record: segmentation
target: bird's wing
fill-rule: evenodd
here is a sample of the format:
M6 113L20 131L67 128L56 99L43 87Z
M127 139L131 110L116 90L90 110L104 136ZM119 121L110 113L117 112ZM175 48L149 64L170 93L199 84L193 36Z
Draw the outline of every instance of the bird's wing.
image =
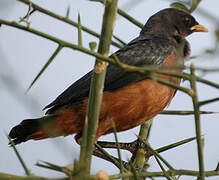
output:
M170 55L173 49L173 45L167 39L159 37L155 37L141 38L139 37L132 41L124 47L115 53L119 60L123 63L135 66L142 66L140 67L151 65L161 65L164 60ZM47 114L51 114L56 110L70 105L76 103L80 103L82 99L86 98L89 94L89 90L93 71L90 71L84 76L78 80L69 87L51 103L43 109L50 108L47 112ZM128 72L116 66L117 65L110 64L107 69L104 87L104 91L113 91L121 88L130 84L141 80L145 78L144 76L137 73L132 72Z

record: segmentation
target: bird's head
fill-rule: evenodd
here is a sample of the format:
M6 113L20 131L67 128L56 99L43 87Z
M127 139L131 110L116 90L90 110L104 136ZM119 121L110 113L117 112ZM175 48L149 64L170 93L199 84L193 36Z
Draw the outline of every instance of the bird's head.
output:
M141 34L148 33L152 33L155 35L159 35L171 37L177 37L184 38L194 32L207 32L208 30L197 22L194 17L184 11L172 8L168 8L158 12L149 18L149 19L145 25L141 32Z

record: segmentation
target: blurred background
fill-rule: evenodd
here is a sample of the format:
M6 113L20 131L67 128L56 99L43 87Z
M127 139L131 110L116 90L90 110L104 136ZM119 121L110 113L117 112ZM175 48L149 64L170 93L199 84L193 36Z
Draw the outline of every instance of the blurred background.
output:
M62 50L29 92L25 94L27 88L58 46L52 42L37 36L8 26L2 25L0 29L0 141L0 172L10 173L18 175L24 175L24 172L12 148L8 147L8 140L5 134L9 132L11 128L27 118L35 118L43 115L42 108L52 101L64 90L93 67L94 61L93 57L66 48ZM16 146L33 174L41 176L55 177L64 175L52 171L34 166L38 160L48 161L62 166L72 163L74 159L79 157L79 148L72 135L64 138L63 137L38 141L32 141ZM219 1L212 1L202 0L198 8L193 14L197 21L209 29L209 33L196 33L187 38L191 45L192 56L203 55L186 62L188 66L193 61L195 66L212 68L219 67L218 50L213 54L202 54L207 49L214 49L216 41L214 32L219 26ZM187 138L195 136L195 129L193 116L185 116L159 115L154 119L150 139L151 146L155 149L181 140ZM100 33L102 22L102 16L104 8L102 4L83 0L70 0L36 1L34 2L43 7L65 17L68 6L70 7L70 11L69 18L77 21L78 11L81 16L81 24ZM219 145L218 141L219 114L201 115L202 133L205 140L204 150L205 170L212 170L216 168L219 158ZM31 27L60 38L67 41L77 43L77 29L69 25L37 12L30 16ZM162 0L141 0L135 1L131 0L119 1L119 7L144 24L150 16L160 10L168 7L172 1ZM189 169L198 170L198 164L196 143L195 141L161 154L165 159L177 169ZM0 0L0 18L12 21L19 21L20 17L25 17L29 6L14 0ZM117 17L114 33L127 43L139 35L140 29L119 15ZM192 106L191 99L186 95L178 91L177 94L167 109L172 110L192 110ZM95 173L102 169L111 174L120 172L111 164L94 156L93 160L92 173ZM198 91L199 99L202 100L218 97L218 90L206 86L202 84L198 84ZM120 142L127 142L135 140L140 127L118 134ZM219 73L199 73L202 77L217 83L219 82ZM201 110L212 111L219 112L219 103L217 102L202 107ZM94 41L98 43L97 39L84 32L83 33L83 45L87 47L89 42ZM159 167L152 157L149 162L150 164L150 171L160 171ZM108 135L100 138L100 140L105 140L114 141L114 135ZM122 155L124 160L129 159L130 154L124 150ZM181 84L189 88L189 83L185 81ZM219 177L209 177L208 180L215 180ZM195 179L191 177L181 177L181 179ZM110 52L116 51L116 48L112 46ZM116 151L109 150L116 155Z

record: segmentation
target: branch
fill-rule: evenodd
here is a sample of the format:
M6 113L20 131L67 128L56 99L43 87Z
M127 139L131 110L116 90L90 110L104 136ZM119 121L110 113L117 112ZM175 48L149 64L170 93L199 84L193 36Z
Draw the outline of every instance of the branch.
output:
M195 125L197 140L198 156L199 162L200 180L204 180L205 178L204 166L203 149L201 137L201 126L200 121L199 106L197 93L196 84L196 79L194 75L195 75L194 68L194 64L191 64L191 78L190 82L191 88L193 92L191 97L192 97L194 112L195 121Z
M59 20L75 27L78 28L79 24L76 22L72 20L71 20L67 17L62 16L57 14L53 12L43 8L32 2L28 0L18 0L18 1L23 3L29 6L30 6L30 3L32 7L36 12L36 10L42 13ZM96 32L82 25L81 24L81 29L89 34L94 36L98 38L100 38L100 34L99 34ZM114 45L116 47L120 48L123 46L118 43L113 41L112 40L112 45Z
M35 83L46 69L58 54L62 49L63 48L60 44L55 51L43 67L31 83L26 92L28 92Z
M115 141L117 149L118 157L119 165L120 173L123 173L125 169L124 166L122 159L121 153L120 150L120 144L119 143L117 134L115 124L113 124L113 128L114 132Z
M199 106L205 105L213 102L219 101L219 97L215 98L214 98L202 101L199 102Z
M175 115L194 115L195 112L193 111L182 111L178 110L180 111L174 110L165 110L160 113L160 114ZM201 105L203 105L207 103L213 102L217 100L219 100L219 98L217 99L215 98L213 99L201 102L198 103ZM219 112L204 111L200 111L197 113L202 114L212 114L217 113Z
M133 153L132 162L134 166L139 168L142 169L144 168L144 166L148 160L149 158L146 159L145 156L145 148L143 147L136 147L137 151L134 155ZM139 134L139 137L147 141L149 136L150 130L152 123L153 119L151 119L147 121L142 125L141 126Z
M13 27L24 30L29 32L57 43L63 47L67 47L88 54L97 58L100 60L115 64L121 67L127 71L136 72L146 75L150 72L158 73L176 77L183 78L188 80L190 79L190 75L186 73L181 74L177 73L168 72L160 70L157 67L153 66L143 67L145 68L126 65L122 63L115 62L115 59L110 58L102 55L86 48L68 42L55 37L32 28L29 28L25 26L21 25L14 21L10 22L2 19L0 19L0 24L4 24ZM169 83L169 82L162 79L155 77L158 82L169 86L184 92L188 94L190 94L190 93L189 89L185 88L184 88L173 83ZM197 76L195 76L197 81L201 82L208 85L216 88L219 89L219 84L206 80ZM154 76L151 75L146 77L148 78L154 79ZM181 66L177 68L182 68L182 66Z
M82 141L83 145L85 140L86 142L86 150L81 149L81 153L86 153L83 155L79 157L82 157L79 162L80 164L80 170L79 179L83 179L88 175L90 174L91 161L94 147L94 142L96 138L96 132L98 124L100 109L102 98L103 93L106 70L108 63L101 61L97 58L96 60L93 73L89 95L88 106L86 117L88 121L87 133L83 133L87 135L88 136L83 136ZM117 5L118 1L117 0L113 0L113 1L108 0L106 3L103 19L101 36L100 39L100 45L99 43L98 53L103 54L103 56L107 57L109 52L112 35L113 30L117 12Z
M7 135L8 141L9 139L9 144L12 146L15 153L22 166L24 170L26 175L28 176L32 175L31 174L24 161L22 157L18 151L14 143L9 136L10 135Z
M71 180L68 178L48 178L33 176L25 176L27 177L22 176L18 176L10 174L2 173L0 173L0 179L3 180Z
M112 163L117 167L120 168L120 164L119 159L116 158L112 156L106 151L98 144L95 144L95 145L97 149L98 150L94 150L94 155L95 155ZM126 162L123 162L123 166L125 163ZM100 154L101 152L102 154ZM102 157L100 156L102 155Z
M181 176L184 175L189 176L193 176L198 177L199 175L199 171L195 171L180 169L179 170L175 169L174 170L168 171L166 171L166 174L171 176L171 175L175 174L173 175L177 175ZM163 177L165 176L163 172L138 172L138 176L141 177ZM118 174L109 176L110 179L118 179L122 178L133 177L133 175L130 171L129 173ZM215 170L211 171L205 171L205 176L207 177L214 176L218 176L219 174L219 172Z

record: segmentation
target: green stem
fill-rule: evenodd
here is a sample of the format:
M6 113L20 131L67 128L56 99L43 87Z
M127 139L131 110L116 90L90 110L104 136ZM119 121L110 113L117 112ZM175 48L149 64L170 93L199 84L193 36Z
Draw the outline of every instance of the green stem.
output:
M173 170L174 169L161 155L155 150L146 142L140 137L138 137L140 141L144 143L147 149L148 147L149 150L153 155L158 157L170 170Z
M82 46L82 33L81 20L79 12L78 15L78 45L81 46Z
M219 101L219 97L215 98L214 98L202 101L199 102L199 106L205 105L216 101Z
M143 147L140 147L137 151L137 153L136 153L133 165L140 168L143 168L145 164L148 159L145 158L145 151ZM148 139L149 134L150 130L150 128L152 124L153 119L151 119L147 121L142 125L141 126L139 134L139 138L140 137L145 140Z
M99 145L96 143L95 145L98 150L104 155L105 155L105 157L109 159L109 161L113 163L116 167L120 168L121 167L120 164L119 160L116 159L112 156Z
M11 145L12 146L15 153L22 166L24 170L26 175L28 176L32 175L31 174L24 161L17 149L14 143L8 135L7 136L9 141Z
M53 12L43 8L32 2L28 0L18 0L18 1L23 3L27 5L30 5L31 4L33 9L34 9L42 13L59 20L71 25L78 28L79 24L76 22L71 20L66 17L56 14ZM99 34L96 32L86 27L81 25L81 29L86 32L98 38L100 38L100 34ZM120 48L123 46L119 44L119 43L112 41L111 44L117 47Z
M174 169L170 171L166 171L166 174L171 175L176 175L183 176L181 175L188 176L193 176L198 177L199 175L199 171L194 171L181 169L177 170L178 169ZM163 177L165 176L163 172L138 172L138 176L141 177ZM121 174L117 174L109 176L109 179L118 179L122 178L133 177L133 173L129 172ZM219 175L219 172L214 170L212 171L205 171L205 175L206 177L217 176Z
M176 110L165 110L160 113L160 114L175 115L194 115L194 111L182 111L178 110L180 111ZM218 112L204 111L199 111L199 114L211 114L216 113ZM212 99L207 102L207 101L205 102L204 100L203 103L207 103L208 103L216 101L216 97L214 100ZM204 104L199 104L201 103L202 103L202 101L200 103L198 104L202 105ZM217 100L219 100L218 98Z
M81 156L86 158L84 159L80 159L80 167L84 167L80 171L79 178L84 179L84 176L85 177L90 174L91 161L94 147L94 142L96 138L96 132L98 124L100 109L102 99L106 70L108 63L102 61L98 59L96 59L96 60L93 73L93 77L91 83L90 91L89 95L88 106L86 117L87 119L88 117L88 122L87 137L83 137L81 142L86 141L86 150L81 149L81 153L85 152L85 155ZM106 2L106 4L103 18L102 29L98 51L99 54L102 54L107 57L109 52L110 44L111 42L113 29L116 17L117 11L117 0L110 1L110 0Z
M0 179L3 180L71 180L68 178L49 178L33 176L25 176L27 177L22 176L18 176L10 174L2 173L0 171ZM172 174L182 176L191 176L198 177L199 175L199 171L194 171L182 169L176 170L178 169L173 169L175 170L167 171L166 172L167 174L172 175ZM163 172L138 172L138 177L163 177L165 176ZM133 173L129 172L125 172L127 173L111 175L110 174L109 179L116 179L133 177ZM211 170L213 171L205 171L205 176L207 177L218 176L219 174L219 172L215 170ZM89 177L88 176L87 180L96 180L96 175L94 175Z
M84 167L85 166L86 166L85 162L83 162L86 158L87 141L88 125L88 119L86 115L84 126L83 128L83 132L82 137L84 137L82 140L80 147L80 152L79 167L80 165L79 169L83 169ZM76 163L78 162L76 161L75 161ZM77 166L76 167L77 169Z
M18 176L10 174L2 173L0 171L0 179L3 180L71 180L68 178L49 178L34 176L25 176L27 177L22 176Z
M61 172L67 175L67 176L71 176L72 172L73 171L69 169L69 168L56 165L49 162L44 161L40 161L36 163L36 166L40 167L45 168L56 171Z
M190 82L191 88L193 92L191 98L192 98L194 111L195 125L197 140L198 157L199 161L199 162L200 180L204 180L205 178L204 166L203 149L201 135L201 125L200 121L199 106L197 93L196 82L195 74L194 70L194 66L195 65L191 64L191 78Z
M117 134L115 125L113 125L114 134L116 145L118 156L119 161L120 165L120 173L123 173L124 172L124 168L121 155L120 148L120 144L119 143Z
M55 51L43 67L31 83L26 92L28 92L35 83L46 69L58 54L61 50L63 48L60 44Z
M172 180L171 179L167 173L165 169L159 160L156 156L154 156L156 161L157 161L157 162L161 169L164 174L164 175L168 180Z
M196 137L192 137L192 138L185 139L181 141L175 143L162 147L155 150L156 152L161 153L168 150L172 149L179 146L192 141L196 139Z

